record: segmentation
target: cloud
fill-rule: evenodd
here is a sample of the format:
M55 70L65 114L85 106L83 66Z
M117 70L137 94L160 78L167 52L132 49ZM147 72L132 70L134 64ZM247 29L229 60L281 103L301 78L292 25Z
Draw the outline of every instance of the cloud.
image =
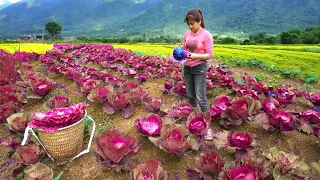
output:
M12 3L15 3L21 1L19 0L5 0L10 2ZM2 0L0 0L0 1L1 1Z
M19 0L0 0L0 5L6 3L4 2L8 2L15 3L21 1Z

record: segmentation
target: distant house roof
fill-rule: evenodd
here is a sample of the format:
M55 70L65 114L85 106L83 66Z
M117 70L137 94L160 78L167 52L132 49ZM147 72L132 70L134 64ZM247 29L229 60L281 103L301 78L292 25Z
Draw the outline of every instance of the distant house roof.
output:
M36 39L36 36L29 34L25 34L21 36L20 39L23 40L32 40Z
M25 35L21 35L20 38L22 40L35 40L40 39L37 37L41 37L40 40L42 38L43 34L23 34Z
M76 37L70 36L72 37L63 37L64 40L76 40Z

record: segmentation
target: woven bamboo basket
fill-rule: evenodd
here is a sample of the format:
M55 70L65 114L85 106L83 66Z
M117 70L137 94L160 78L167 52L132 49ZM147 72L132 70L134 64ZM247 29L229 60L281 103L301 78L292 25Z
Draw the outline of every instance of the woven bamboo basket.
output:
M56 133L48 133L39 129L38 132L38 136L41 142L46 149L48 153L57 163L61 163L66 161L74 157L80 153L82 149L83 140L84 136L84 119L86 118L82 118L82 119L74 124L71 125L63 128L59 128Z

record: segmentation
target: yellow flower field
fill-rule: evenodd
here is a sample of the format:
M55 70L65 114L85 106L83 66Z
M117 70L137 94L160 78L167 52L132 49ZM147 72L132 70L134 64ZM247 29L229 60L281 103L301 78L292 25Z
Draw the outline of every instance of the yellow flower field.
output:
M23 43L17 44L19 43L15 43L13 44L0 44L0 49L2 49L10 53L14 53L15 51L28 52L33 52L41 54L43 54L48 50L52 49L53 48L53 44L34 43Z
M320 67L320 46L312 46L292 45L288 46L284 45L271 46L259 45L214 45L214 56L218 57L222 57L225 59L229 59L248 60L254 58L254 57L261 61L270 66L273 65L283 69L291 69L301 70L302 73L311 73L320 74L318 70ZM159 44L140 44L128 45L118 44L113 47L120 48L124 48L129 49L135 52L142 53L149 55L153 55L163 57L169 56L177 45Z
M148 55L156 56L161 57L166 57L170 55L175 47L179 45L165 44L114 44L113 46L116 48L123 48L131 50L134 52L139 54L140 53Z
M229 59L248 60L254 58L254 57L263 62L267 65L274 65L282 69L292 69L301 70L302 74L310 73L314 73L320 75L320 71L317 70L320 69L320 46L296 45L277 45L273 46L269 45L214 45L214 57L221 57L224 59ZM152 44L142 43L140 44L111 44L116 48L123 48L131 50L136 53L140 55L149 55L161 57L165 57L169 56L172 52L174 48L181 44ZM29 52L34 52L42 54L48 50L52 48L53 44L31 43L23 43L19 44L0 44L0 48L12 53L19 50Z

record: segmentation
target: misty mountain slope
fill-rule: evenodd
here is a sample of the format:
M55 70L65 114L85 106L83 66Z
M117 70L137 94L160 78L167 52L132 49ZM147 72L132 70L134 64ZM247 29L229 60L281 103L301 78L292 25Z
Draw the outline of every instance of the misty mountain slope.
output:
M74 36L102 36L106 37L123 36L129 36L145 34L152 36L164 35L177 36L181 36L188 28L184 21L184 17L188 10L192 8L199 8L204 12L206 28L213 33L237 32L252 33L262 32L273 33L279 33L293 28L304 29L307 27L320 25L320 0L314 0L227 0L119 0L44 0L25 0L18 3L11 5L4 9L0 10L0 38L7 37L18 37L23 33L39 33L43 31L45 24L51 20L54 20L63 26L62 31L63 35Z
M114 0L109 1L101 0L43 0L25 0L12 5L0 11L0 36L9 36L7 37L18 36L24 33L40 33L43 31L45 24L51 20L54 20L62 25L64 33L68 35L75 35L102 30L106 30L116 24L125 22L141 14L151 6L159 2L161 0L146 0L142 1Z
M180 34L187 29L186 25L183 21L185 15L190 8L200 8L204 13L206 28L213 32L259 32L278 33L289 29L296 28L303 29L310 26L316 26L320 25L320 1L314 0L308 0L304 1L296 0L257 0L253 1L249 0L201 0L197 1L189 0L178 0L174 1L170 0L164 0L156 6L150 8L143 14L133 19L121 27L132 30L127 34L134 34L137 32L151 32L157 28L159 32L170 29L170 31Z

